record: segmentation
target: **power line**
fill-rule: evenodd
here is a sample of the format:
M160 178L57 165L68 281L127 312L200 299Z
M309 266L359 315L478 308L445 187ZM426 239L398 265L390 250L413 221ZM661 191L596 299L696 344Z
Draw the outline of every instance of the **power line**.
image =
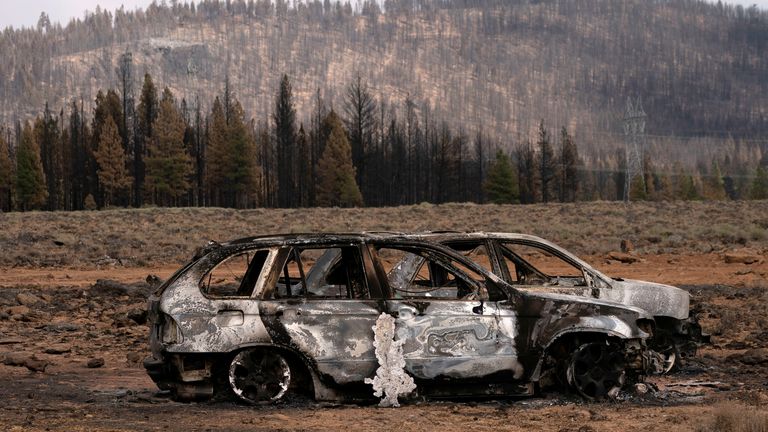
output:
M629 203L632 179L637 176L642 183L643 181L643 139L645 132L646 114L642 107L641 97L639 97L634 101L630 98L627 99L624 121L624 131L626 142L626 168L624 192L624 201Z

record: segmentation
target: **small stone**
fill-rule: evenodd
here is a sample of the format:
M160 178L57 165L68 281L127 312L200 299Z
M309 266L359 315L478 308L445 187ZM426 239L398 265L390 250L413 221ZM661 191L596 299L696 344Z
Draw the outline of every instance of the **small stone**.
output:
M63 344L53 344L45 349L43 352L47 354L58 355L71 352L71 348L69 345Z
M127 318L137 324L141 325L147 323L147 310L144 308L135 308L130 310L127 314Z
M16 300L20 305L29 306L33 306L39 304L44 303L44 300L32 294L28 293L20 293L16 295Z
M743 354L736 354L732 355L727 358L730 361L735 360L747 365L757 365L768 364L768 349L762 348L757 349L750 349L746 350Z
M627 264L631 264L637 262L644 262L645 260L641 258L634 255L627 253L617 252L613 251L615 252L610 252L607 256L607 258L613 260L621 262Z
M15 352L13 353L7 353L3 361L3 364L11 366L16 366L25 367L31 371L38 372L44 372L49 363L46 360L38 358L32 354L24 352Z
M102 358L92 358L87 361L86 366L89 368L99 368L105 365L105 360Z
M129 364L136 364L140 362L142 360L143 354L139 352L135 352L133 351L127 353L126 358Z
M72 332L77 331L81 329L81 327L75 324L69 323L53 323L45 326L44 329L49 332L59 333L66 332Z
M741 251L737 251L727 252L724 256L724 261L729 264L738 263L747 264L747 265L761 262L762 258L757 254L751 251L743 250Z
M18 306L14 306L9 308L8 310L8 314L12 317L20 317L26 315L30 313L30 308L24 305L20 305Z
M648 393L648 387L646 384L642 383L636 383L634 386L634 390L636 394L643 395Z

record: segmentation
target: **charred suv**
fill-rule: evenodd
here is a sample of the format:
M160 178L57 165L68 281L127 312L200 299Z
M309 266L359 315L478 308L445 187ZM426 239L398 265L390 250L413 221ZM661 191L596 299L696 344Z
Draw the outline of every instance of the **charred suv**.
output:
M440 232L413 236L446 245L460 252L521 291L554 293L607 300L643 309L653 316L656 322L656 332L648 344L664 358L664 372L668 371L680 365L684 358L695 355L698 345L709 341L709 337L703 334L695 316L689 315L690 297L688 292L673 286L643 281L608 277L563 248L536 236L513 233L474 233ZM417 263L412 263L408 269L412 272Z
M249 238L221 244L210 243L150 296L149 309L151 355L143 364L159 388L171 390L178 399L188 400L228 394L250 403L275 401L294 391L321 400L347 401L372 399L371 387L363 382L374 375L379 366L374 348L374 328L382 312L395 318L396 340L401 341L406 371L415 381L419 396L506 395L533 394L538 384L562 384L591 399L615 393L623 384L659 367L659 359L644 345L655 329L654 319L643 310L601 300L566 296L553 292L526 292L518 289L450 248L405 236L377 234L311 234ZM420 264L405 269L402 264L416 261Z

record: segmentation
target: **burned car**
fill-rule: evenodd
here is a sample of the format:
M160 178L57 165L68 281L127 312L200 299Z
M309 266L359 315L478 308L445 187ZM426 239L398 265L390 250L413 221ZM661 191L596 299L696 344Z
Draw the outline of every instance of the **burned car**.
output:
M516 288L450 248L406 236L377 234L311 234L256 237L206 246L149 297L150 355L143 364L159 388L172 391L179 400L204 399L216 395L232 395L248 403L277 401L292 392L304 393L318 400L350 401L372 399L371 387L364 382L380 368L375 352L374 329L381 314L394 317L396 338L401 346L405 372L416 381L416 395L427 397L474 395L532 395L539 384L560 383L591 399L614 393L624 384L660 367L658 357L644 345L656 327L652 317L643 310L601 300L566 296L553 292L526 292ZM413 262L417 256L422 264L407 276L400 264Z
M643 309L654 317L656 324L656 332L648 344L665 358L665 372L679 366L685 358L695 355L698 345L709 341L708 336L703 334L695 316L690 315L690 297L688 292L673 286L643 281L608 277L571 253L555 244L536 236L513 233L480 233L436 232L413 236L438 242L460 252L490 272L495 274L519 290L530 292L546 292L608 300ZM415 272L421 264L416 257L412 263L399 263L405 277Z

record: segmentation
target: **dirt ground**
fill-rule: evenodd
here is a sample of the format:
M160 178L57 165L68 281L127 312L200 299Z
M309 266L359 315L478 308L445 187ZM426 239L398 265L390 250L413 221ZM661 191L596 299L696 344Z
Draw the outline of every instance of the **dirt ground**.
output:
M249 407L227 402L177 403L158 392L140 365L146 353L147 326L143 324L146 288L142 282L150 273L166 279L177 265L125 268L115 264L94 268L0 268L0 360L7 364L0 365L0 424L3 430L121 430L383 430L491 430L602 431L707 430L724 401L731 399L765 412L768 400L768 266L765 261L749 264L727 264L720 254L693 255L643 255L640 262L625 264L596 255L587 259L610 275L682 285L692 293L693 308L714 341L676 375L648 378L649 393L626 392L615 402L587 403L574 396L554 393L534 398L480 401L436 401L411 403L397 409L293 401L266 407ZM95 283L99 278L118 281L124 284Z

